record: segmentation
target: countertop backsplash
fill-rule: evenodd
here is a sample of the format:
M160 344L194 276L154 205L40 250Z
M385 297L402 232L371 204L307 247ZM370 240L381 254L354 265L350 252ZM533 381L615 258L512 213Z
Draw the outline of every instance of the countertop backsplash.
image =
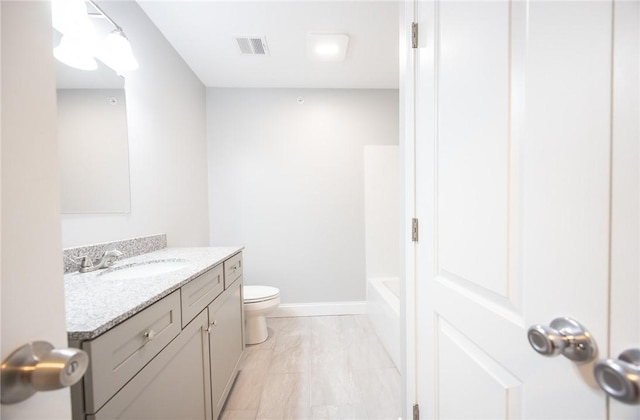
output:
M116 249L124 254L121 259L127 258L163 249L167 247L167 241L166 234L159 234L123 240L63 249L63 261L65 274L79 270L79 257L88 256L94 261L98 259L103 255L105 251Z

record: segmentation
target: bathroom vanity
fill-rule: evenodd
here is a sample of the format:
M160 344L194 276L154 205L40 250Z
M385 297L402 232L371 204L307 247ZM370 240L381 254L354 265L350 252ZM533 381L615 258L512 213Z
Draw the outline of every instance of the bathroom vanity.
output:
M89 354L90 365L83 379L72 388L73 419L198 419L209 420L218 418L237 374L244 348L242 296L242 247L223 248L168 248L119 261L109 269L91 273L74 273L65 275L65 290L67 301L67 320L70 345L84 350Z

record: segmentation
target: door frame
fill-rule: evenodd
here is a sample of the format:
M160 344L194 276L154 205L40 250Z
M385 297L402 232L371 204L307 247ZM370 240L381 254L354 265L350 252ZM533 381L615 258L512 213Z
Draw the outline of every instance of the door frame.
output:
M417 393L419 379L417 353L418 326L417 299L416 255L418 244L412 240L412 219L417 217L416 199L415 104L415 80L416 50L412 48L411 37L412 39L411 23L415 21L417 0L399 0L400 5L399 16L399 153L402 183L401 227L401 276L404 280L401 284L402 315L401 320L401 341L402 365L401 369L402 385L402 403L401 412L402 418L410 418L415 404L419 401Z

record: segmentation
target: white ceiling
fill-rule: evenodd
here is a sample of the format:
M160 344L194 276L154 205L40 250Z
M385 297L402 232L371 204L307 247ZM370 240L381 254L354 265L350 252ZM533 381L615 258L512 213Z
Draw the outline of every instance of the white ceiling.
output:
M137 0L141 7L205 85L211 87L312 88L398 88L398 43L399 1L347 1L325 0L269 1L213 0L205 1ZM307 60L305 35L309 32L344 33L349 35L349 45L345 62L320 62ZM270 56L241 56L234 37L238 36L266 36Z

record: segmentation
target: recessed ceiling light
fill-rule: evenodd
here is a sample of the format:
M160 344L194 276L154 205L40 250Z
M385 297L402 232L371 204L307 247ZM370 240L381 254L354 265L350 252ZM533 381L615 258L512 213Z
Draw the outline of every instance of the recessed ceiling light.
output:
M345 58L349 40L348 34L331 34L309 33L307 35L307 55L309 59L319 61L343 61Z

